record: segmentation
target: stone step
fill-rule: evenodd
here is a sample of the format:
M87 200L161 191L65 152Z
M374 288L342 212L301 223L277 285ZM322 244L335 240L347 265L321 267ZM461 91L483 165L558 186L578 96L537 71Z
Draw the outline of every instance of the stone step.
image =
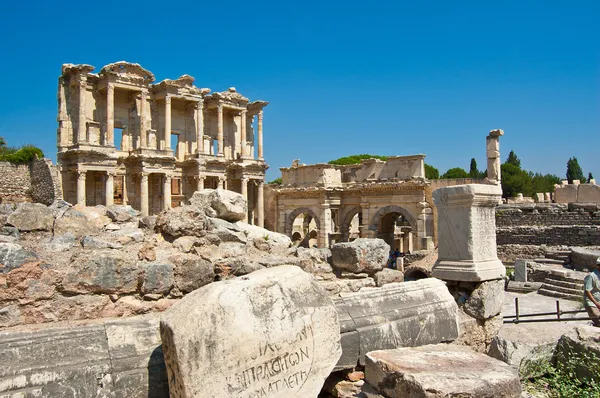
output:
M574 295L563 293L553 291L540 288L541 289L537 292L542 295L558 298L561 298L574 301L581 301L583 296L579 295Z
M552 277L547 277L544 281L545 284L567 288L574 289L574 290L583 291L583 285L580 281L576 281L576 282L568 280L560 279Z
M548 258L537 258L533 260L534 262L542 264L548 264L563 265L565 261L561 260L557 260Z
M547 259L559 260L565 262L566 262L570 259L570 255L566 254L567 255L557 254L546 254L545 257Z
M544 282L541 287L540 289L548 290L552 290L553 291L572 295L576 295L580 297L584 296L583 295L583 290L577 289L548 284L549 283Z
M541 287L542 283L540 282L523 282L509 281L505 291L511 292L524 293L536 291Z

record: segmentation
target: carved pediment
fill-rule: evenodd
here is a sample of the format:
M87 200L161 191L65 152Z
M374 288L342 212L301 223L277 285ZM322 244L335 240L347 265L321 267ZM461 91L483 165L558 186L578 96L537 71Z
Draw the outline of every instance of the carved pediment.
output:
M142 80L146 83L150 83L154 82L155 78L151 72L144 68L140 65L136 63L131 63L124 61L120 61L113 63L109 64L103 67L100 72L100 75L115 75L125 80Z
M75 64L67 63L62 65L62 74L64 75L74 73L78 73L87 74L93 71L95 68L94 66L86 64Z
M186 95L184 94L200 95L204 96L210 92L210 88L199 88L193 85L195 78L187 74L185 74L174 80L170 79L166 79L155 85L154 88L155 91L160 91L162 90L169 91L169 88L174 89L180 94Z

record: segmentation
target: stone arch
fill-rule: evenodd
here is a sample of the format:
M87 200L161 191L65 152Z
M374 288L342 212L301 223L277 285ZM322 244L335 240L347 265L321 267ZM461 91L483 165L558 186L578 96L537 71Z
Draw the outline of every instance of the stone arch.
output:
M342 241L349 241L349 235L352 221L356 215L362 213L362 209L361 206L355 206L349 208L344 215L341 222L340 227L340 231L342 234Z
M293 229L293 225L294 221L298 215L303 214L307 214L314 219L318 229L320 230L320 222L319 218L315 212L311 209L306 207L302 207L296 209L289 214L286 218L285 224L285 228L284 230L286 235L291 237Z
M431 271L428 269L424 267L414 266L409 266L405 268L404 275L405 281L412 281L431 277Z
M398 213L404 216L414 231L417 231L417 225L415 217L411 213L405 209L401 207L394 205L390 205L380 209L373 217L369 225L369 230L373 231L377 231L382 218L387 214L392 213Z

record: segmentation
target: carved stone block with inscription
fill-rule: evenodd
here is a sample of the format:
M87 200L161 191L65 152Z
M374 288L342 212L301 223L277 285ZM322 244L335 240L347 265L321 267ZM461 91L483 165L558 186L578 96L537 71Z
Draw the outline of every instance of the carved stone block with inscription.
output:
M506 270L504 266L497 256L495 214L495 208L500 199L502 192L500 185L469 184L456 186L439 188L432 193L438 212L438 246L439 252L438 259L432 270L432 275L443 280L475 282L504 278Z
M164 354L167 367L171 398L237 397L242 398L275 397L317 397L326 378L333 369L341 354L339 325L337 313L332 301L312 276L293 266L281 266L255 272L242 278L214 283L194 291L172 307L162 316L160 327Z

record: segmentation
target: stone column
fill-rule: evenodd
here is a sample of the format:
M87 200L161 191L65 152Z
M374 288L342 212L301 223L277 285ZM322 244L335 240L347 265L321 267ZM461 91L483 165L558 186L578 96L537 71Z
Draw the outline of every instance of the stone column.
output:
M197 190L200 191L204 189L204 185L205 177L203 176L198 176L198 179Z
M260 180L256 182L258 183L257 199L257 210L258 226L262 228L264 228L264 181Z
M106 117L106 146L114 146L114 86L108 83L107 90L107 94Z
M140 181L140 210L142 216L149 216L149 200L148 177L149 179L148 173L142 173Z
M79 86L79 97L78 120L78 134L77 143L83 143L87 142L87 127L86 104L87 82L87 75L80 75Z
M325 248L329 247L329 235L332 231L332 225L331 209L329 204L322 204L320 209L322 209L319 222L320 226L318 237L318 247Z
M219 177L219 185L218 187L223 189L227 189L227 182L226 177Z
M247 155L246 146L247 146L246 142L247 142L246 132L247 118L247 112L248 111L245 110L241 111L241 124L240 128L241 132L241 157L246 159Z
M171 208L171 176L165 174L163 178L163 210L167 210Z
M501 181L501 165L499 147L499 137L504 134L503 130L499 129L491 130L489 134L486 138L487 171L487 180L491 183L500 185Z
M223 154L224 149L223 144L224 146L224 137L223 114L223 105L219 102L217 109L218 116L217 120L218 136L218 151L217 156L224 156L224 152Z
M128 184L128 174L126 173L123 177L123 182L122 186L123 192L123 205L127 205L129 201L128 198L128 194L127 190Z
M148 94L144 91L141 92L140 116L140 138L139 142L141 148L147 148L147 127L146 123L147 95Z
M241 195L243 196L247 203L248 203L248 184L249 178L245 177L241 177ZM248 221L248 211L246 211L243 221L247 223Z
M257 124L258 132L258 159L260 160L264 160L263 155L263 112L261 109L258 114L258 120Z
M105 185L105 204L107 207L113 205L114 203L114 174L111 172L107 172L106 176Z
M497 256L496 237L495 208L502 194L501 186L497 185L471 184L439 188L433 192L433 198L438 211L438 259L432 270L432 276L443 280L473 282L478 282L503 278L506 271L504 266Z
M197 144L196 149L196 153L203 153L204 149L204 115L203 102L201 101L197 103L196 110L196 140Z
M171 97L166 95L165 100L165 110L164 129L164 133L163 140L164 144L161 149L167 150L171 150Z
M83 170L77 172L77 204L85 206L86 204L86 172L87 171Z

